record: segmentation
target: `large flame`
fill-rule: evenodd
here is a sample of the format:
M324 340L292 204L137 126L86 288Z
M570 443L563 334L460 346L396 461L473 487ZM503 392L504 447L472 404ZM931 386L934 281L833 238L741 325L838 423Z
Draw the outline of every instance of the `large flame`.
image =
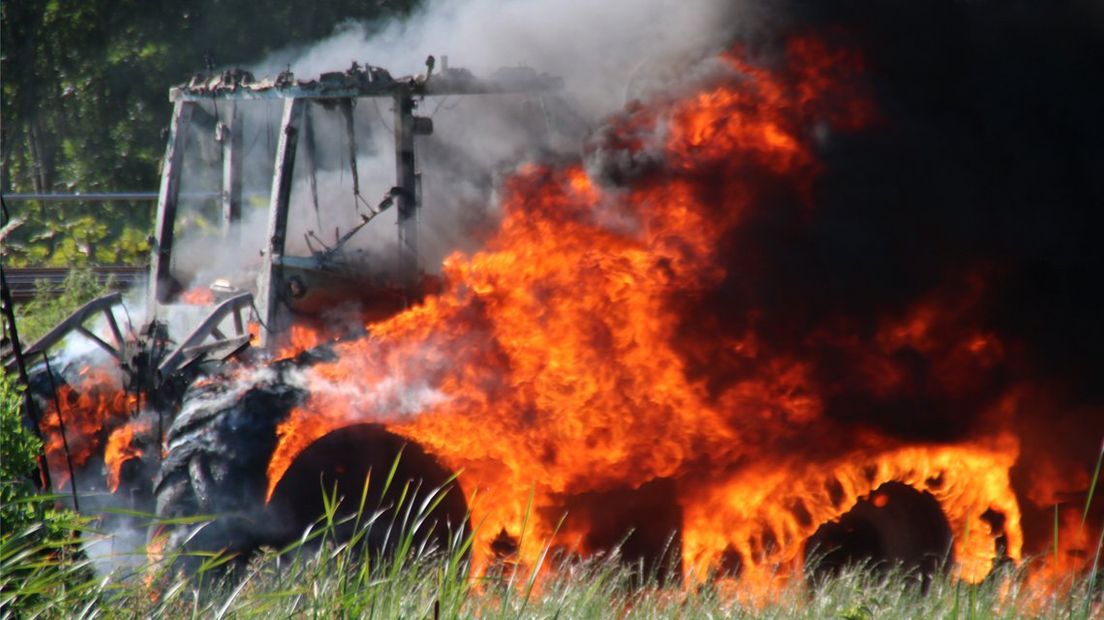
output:
M122 389L120 379L113 373L97 367L83 367L75 385L58 385L56 402L50 399L48 408L40 423L45 439L45 453L55 487L60 491L69 481L68 461L77 469L84 467L94 455L102 454L101 448L109 432L129 419L137 409L137 395Z
M308 371L310 399L280 426L278 447L269 465L269 494L299 452L326 433L354 422L378 421L419 443L457 471L472 506L477 567L492 561L492 543L503 533L520 542L519 561L532 564L546 544L588 553L585 522L555 530L568 496L640 486L657 479L673 479L682 508L683 570L703 575L719 568L723 554L737 551L744 562L741 578L752 584L800 569L802 542L822 523L836 518L884 482L900 481L932 494L940 503L955 534L954 551L965 579L979 581L997 558L996 535L980 516L990 510L1005 516L1008 556L1019 559L1022 545L1018 506L1008 478L1019 447L1014 439L999 433L991 440L907 446L875 431L843 428L822 416L825 396L810 378L809 361L763 354L754 329L738 340L709 343L739 362L740 376L719 393L687 371L687 347L679 340L679 305L726 276L715 257L719 242L752 210L761 208L758 178L782 182L804 193L819 169L810 144L813 126L826 123L836 132L860 128L873 117L863 98L834 92L832 85L852 77L861 64L856 57L801 38L790 45L786 66L772 72L752 65L735 53L724 56L722 75L689 96L634 104L609 124L590 156L591 168L614 167L618 185L599 182L583 165L525 166L503 187L501 227L482 252L453 256L445 262L446 290L421 305L370 328L370 337L336 346L338 358ZM963 293L950 308L925 299L904 316L888 316L875 337L862 339L847 329L809 337L853 350L857 371L877 394L911 390L897 353L906 346L932 358L941 391L954 393L965 374L984 369L1002 354L997 337L962 324L973 297ZM1015 395L1009 394L990 416L999 421Z
M874 454L852 453L828 462L785 460L759 464L742 471L730 479L705 488L701 495L687 499L683 554L698 575L708 575L726 553L741 557L741 579L766 588L772 580L791 573L777 569L801 567L802 542L810 537L820 524L836 520L861 498L868 496L884 483L898 481L933 495L939 502L955 536L952 553L957 560L959 576L973 583L982 580L989 572L996 558L993 527L983 516L990 510L1006 516L1007 556L1018 561L1023 546L1019 509L1007 474L1017 455L1015 440L1005 436L988 445L982 443L959 446L911 446L885 450Z

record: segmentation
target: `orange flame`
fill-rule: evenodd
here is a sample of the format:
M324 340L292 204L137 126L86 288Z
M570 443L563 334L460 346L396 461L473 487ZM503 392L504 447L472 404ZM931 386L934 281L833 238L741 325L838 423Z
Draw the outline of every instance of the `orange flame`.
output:
M297 323L290 326L286 333L280 334L281 344L273 355L275 359L292 357L303 351L307 350L336 339L337 335L331 332L326 325L318 325L303 323Z
M771 456L759 444L822 430L821 405L801 360L759 358L754 333L730 347L759 368L714 399L702 381L688 378L683 357L673 345L679 319L669 300L713 285L726 275L713 258L720 237L756 205L755 187L741 181L742 171L787 177L804 186L817 170L804 130L813 119L838 66L821 62L817 44L792 47L797 85L730 55L724 59L741 78L738 83L721 83L686 99L633 106L611 124L610 145L640 151L660 135L662 157L670 174L657 181L639 178L627 189L598 186L580 164L559 169L529 164L504 185L502 226L485 250L469 257L454 255L445 261L446 291L393 318L371 326L371 338L337 345L338 360L310 369L310 400L279 426L279 443L269 466L269 495L297 454L326 433L356 421L382 421L463 472L462 483L469 496L480 495L473 509L476 565L485 566L502 531L520 541L519 561L532 565L545 542L586 553L585 531L553 531L565 496L639 485L700 470L716 478L711 488L682 484L684 563L690 571L714 568L726 546L745 545L753 528L789 527L780 555L761 558L760 567L794 561L805 531L787 525L780 508L760 492L803 474L811 487L824 467L849 484L851 502L887 479L923 483L934 476L953 477L948 459L979 461L969 472L994 478L983 490L962 487L956 477L940 495L960 530L978 507L1002 509L1015 529L1019 511L1006 477L1017 450L982 447L894 448L878 437L853 442L867 448L846 459L785 462L773 457L758 467L739 465ZM996 554L992 541L959 541L964 573L973 579ZM831 108L828 119L848 128L860 125L867 106L856 103ZM694 175L720 170L721 187L706 199L698 193ZM823 505L816 518L834 519L851 505ZM878 476L860 481L857 461L876 468ZM535 515L525 515L528 489L532 489ZM925 329L904 326L902 339ZM887 349L897 336L889 327ZM1011 542L1019 554L1018 532Z
M733 353L758 367L714 399L703 382L689 379L680 353L672 346L679 320L668 300L713 284L725 275L712 258L720 236L756 205L755 189L739 180L739 171L753 169L807 183L817 169L803 132L832 83L825 75L840 70L818 44L793 45L797 86L729 55L725 60L747 81L716 86L683 100L633 107L613 123L611 143L634 151L646 148L651 135L665 135L661 152L670 174L659 182L639 181L626 190L597 186L580 165L558 169L527 165L505 185L501 228L484 252L445 261L446 292L371 329L371 338L338 345L339 360L310 369L310 401L279 426L279 444L269 465L269 494L298 453L326 433L355 421L377 420L418 442L458 471L468 496L480 495L471 518L479 524L473 553L478 567L492 561L495 541L505 532L520 542L519 561L532 565L545 542L586 553L586 523L554 532L564 497L695 474L680 483L684 570L701 576L718 567L726 550L736 549L746 561L741 582L760 587L800 569L802 544L819 524L835 519L884 482L900 481L932 494L940 503L955 534L954 550L962 578L979 581L997 558L996 535L1007 535L1007 555L1018 560L1022 548L1019 509L1008 475L1018 451L1014 438L947 446L900 446L872 432L852 438L844 456L782 458L772 444L806 433L812 442L830 427L804 361L760 357L755 333L730 345ZM1001 354L998 340L986 333L955 334L954 313L941 314L933 304L885 326L872 352L856 344L856 354L879 389L892 390L906 378L893 353L906 345L934 356L950 392L960 372L985 366ZM837 127L858 127L869 109L859 101L828 107L827 114ZM716 168L732 171L707 201L697 193L693 175ZM1005 532L990 532L981 515L992 509L1005 517ZM526 515L527 489L532 489L535 515ZM796 503L803 504L807 520L794 515ZM843 490L829 498L828 483Z
M826 463L773 460L740 473L732 479L709 488L687 502L683 558L698 576L708 575L710 569L720 564L721 555L735 551L742 560L740 578L764 591L777 579L789 577L802 567L802 542L811 536L820 524L837 520L859 500L887 482L898 481L932 494L939 502L955 536L953 547L960 577L975 584L987 575L997 557L996 534L981 515L991 510L1006 516L1007 554L1013 560L1020 559L1023 545L1018 504L1011 490L1008 472L1018 453L1015 439L1006 436L994 442L955 446L908 446L868 455L853 453Z
M98 454L107 432L126 421L133 413L137 405L137 396L122 389L119 378L106 370L88 367L81 371L79 383L74 387L65 384L58 387L58 398L61 404L61 416L52 400L40 423L45 439L45 451L55 489L61 490L68 483L69 477L66 455L66 442L72 463L75 468L82 468L93 455ZM65 433L63 439L62 432L63 425Z
M113 493L117 491L120 483L121 468L126 461L144 456L142 450L133 443L136 434L148 433L151 429L151 424L144 420L133 420L116 429L110 435L104 453L105 465L107 469L107 482L109 490Z
M184 304L193 305L212 305L215 301L214 292L208 287L194 287L182 293L179 297L179 302Z

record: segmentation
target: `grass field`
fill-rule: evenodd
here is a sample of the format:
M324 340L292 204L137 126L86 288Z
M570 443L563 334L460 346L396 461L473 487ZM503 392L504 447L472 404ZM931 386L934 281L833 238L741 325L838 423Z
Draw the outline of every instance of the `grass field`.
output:
M188 556L199 566L190 577L173 568L182 555L168 554L158 562L148 562L143 554L105 558L81 552L82 546L104 540L92 521L72 516L64 529L73 533L45 540L35 525L22 532L5 532L0 547L0 617L9 618L436 618L478 617L487 618L910 618L1102 618L1101 586L1092 575L1070 576L1055 587L1029 587L1025 568L1007 567L976 586L938 575L925 587L916 575L857 567L812 585L802 580L780 580L778 588L758 598L708 579L700 587L667 581L619 561L616 555L584 560L546 557L543 566L471 576L466 558L471 538L454 537L448 549L436 550L420 546L418 532L424 525L417 510L358 511L359 528L352 539L338 545L333 539L337 510L331 501L329 514L300 540L279 551L270 550L247 561L214 553ZM381 559L358 551L372 528L386 528L393 552ZM106 559L117 567L98 574L92 567Z

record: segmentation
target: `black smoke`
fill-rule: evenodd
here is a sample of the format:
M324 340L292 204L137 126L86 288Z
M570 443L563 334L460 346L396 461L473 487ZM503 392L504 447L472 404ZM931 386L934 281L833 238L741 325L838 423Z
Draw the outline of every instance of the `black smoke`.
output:
M864 58L863 86L878 118L858 132L810 133L823 168L814 182L811 210L802 207L803 198L783 184L769 190L746 221L727 236L719 259L728 267L726 280L688 314L683 327L687 340L700 344L704 331L721 330L736 338L753 324L771 353L815 360L816 382L827 398L827 416L912 438L947 440L975 430L975 418L1012 385L1029 380L1069 404L1104 406L1101 353L1104 348L1101 233L1104 218L1104 8L1091 3L899 2L850 1L774 4L737 40L763 63L779 57L787 39L814 34L830 47L855 50ZM977 375L974 389L943 386L948 369L928 353L912 350L879 351L909 375L899 393L877 396L852 370L857 349L873 349L877 328L927 299L952 310L943 331L975 329L998 335L1003 347L1000 364L957 370ZM715 355L691 355L717 392L744 373ZM1104 415L1084 421L1088 445L1104 434Z
M1093 470L1104 428L1104 4L1090 2L841 1L773 3L756 12L743 3L735 18L738 42L759 63L781 65L787 39L813 34L832 48L854 49L863 57L862 90L876 111L876 119L858 132L808 130L821 165L809 196L802 196L785 182L763 176L757 207L725 239L718 257L728 272L723 284L686 303L680 335L693 375L705 378L715 394L754 372L761 358L786 357L811 361L813 388L823 397L827 419L845 426L871 428L903 440L952 441L1010 428L1021 438L1021 458L1013 472L1028 529L1046 530L1029 508L1052 500L1084 504L1083 473ZM889 321L902 321L923 302L945 310L933 334L949 342L977 332L996 335L1000 344L989 363L973 363L946 347L929 350L879 344L878 331ZM1042 498L1032 494L1034 473L1047 468L1068 480L1065 498ZM722 344L751 330L760 335L758 359L735 356ZM905 378L894 390L878 393L870 361L891 365ZM1013 411L997 421L985 414L1016 389L1022 395Z

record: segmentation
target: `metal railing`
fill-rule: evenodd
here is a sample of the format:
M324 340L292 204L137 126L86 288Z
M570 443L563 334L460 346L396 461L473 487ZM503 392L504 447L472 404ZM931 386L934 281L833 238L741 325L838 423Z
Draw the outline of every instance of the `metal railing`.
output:
M3 200L11 202L25 202L30 201L53 202L100 202L123 201L156 201L158 197L158 192L104 192L102 193L27 193L3 194Z

